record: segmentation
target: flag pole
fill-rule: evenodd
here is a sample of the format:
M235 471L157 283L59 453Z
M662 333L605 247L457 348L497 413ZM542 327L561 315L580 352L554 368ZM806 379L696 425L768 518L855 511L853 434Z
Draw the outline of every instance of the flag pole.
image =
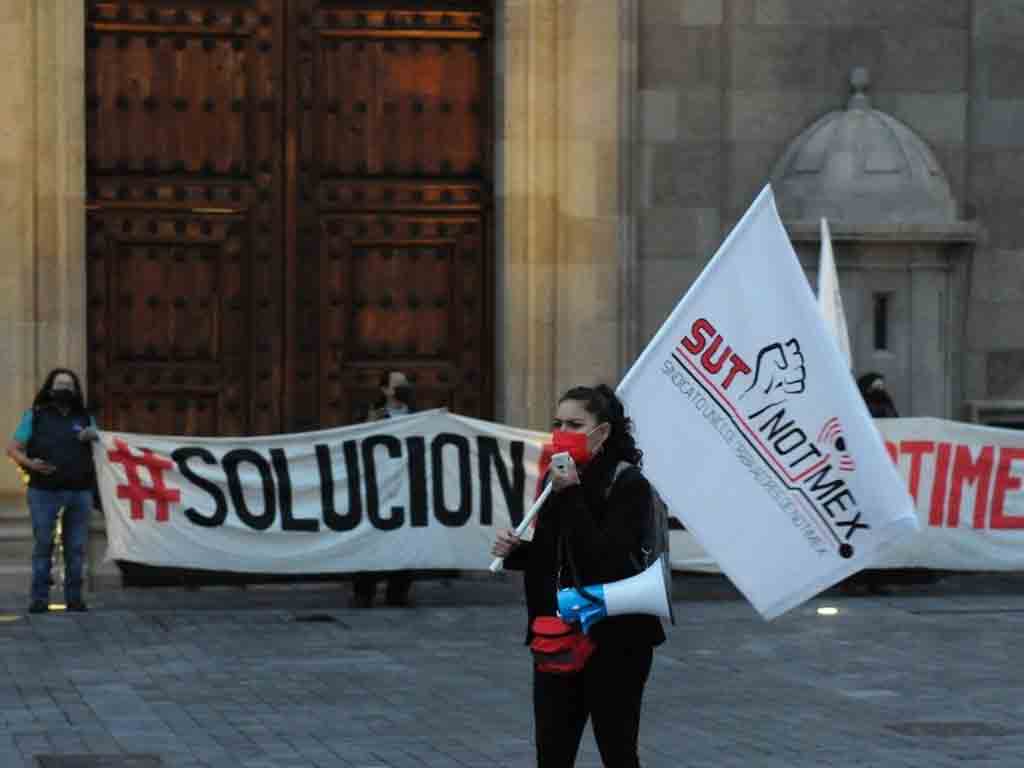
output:
M521 537L525 532L534 519L552 491L553 485L549 483L534 503L519 525L515 529L514 534L517 538ZM488 568L492 573L496 573L503 568L503 557L496 557Z

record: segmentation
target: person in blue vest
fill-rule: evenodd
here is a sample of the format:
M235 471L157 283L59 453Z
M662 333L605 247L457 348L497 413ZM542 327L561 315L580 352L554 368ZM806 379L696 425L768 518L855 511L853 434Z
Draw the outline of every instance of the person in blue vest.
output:
M78 376L68 368L56 368L48 374L30 409L24 413L6 452L29 476L28 497L33 533L32 574L30 613L46 613L49 609L50 572L55 528L60 514L65 568L65 598L67 610L80 612L88 610L82 595L82 577L90 514L93 506L94 468L89 442L98 439L95 423L86 408Z

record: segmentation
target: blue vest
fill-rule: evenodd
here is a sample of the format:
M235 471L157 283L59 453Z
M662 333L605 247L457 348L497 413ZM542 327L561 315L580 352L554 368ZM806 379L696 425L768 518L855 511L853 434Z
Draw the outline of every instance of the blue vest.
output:
M89 417L83 413L63 415L56 407L44 406L33 411L31 436L27 446L27 456L42 459L56 466L56 471L51 476L30 472L30 487L45 490L88 490L93 487L94 471L90 443L78 440L78 432L90 425Z

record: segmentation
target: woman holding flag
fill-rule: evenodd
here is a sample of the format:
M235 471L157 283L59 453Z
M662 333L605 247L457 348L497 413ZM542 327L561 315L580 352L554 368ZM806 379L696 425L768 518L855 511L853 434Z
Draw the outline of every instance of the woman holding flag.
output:
M637 447L622 404L610 387L573 387L559 400L553 423L552 444L546 447L540 473L553 489L539 513L532 542L521 541L511 530L500 531L492 551L505 559L505 568L523 570L529 623L527 638L537 660L534 671L534 708L537 757L540 768L573 766L586 722L589 717L604 765L622 768L639 765L637 749L642 697L652 664L653 648L666 639L659 618L649 614L612 615L595 623L585 636L575 630L580 644L573 652L574 664L542 662L545 636L557 622L570 631L557 617L557 589L602 584L636 576L645 534L653 523L653 491L640 470L642 453ZM569 453L573 461L543 466L553 453ZM549 637L560 637L557 628Z

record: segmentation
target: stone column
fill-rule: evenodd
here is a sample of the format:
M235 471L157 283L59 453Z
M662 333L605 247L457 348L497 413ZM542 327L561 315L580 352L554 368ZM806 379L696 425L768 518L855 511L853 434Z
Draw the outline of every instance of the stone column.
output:
M4 232L0 273L4 299L0 304L0 320L7 331L0 342L8 395L0 406L0 428L11 432L49 369L62 364L85 376L84 165L84 4L55 0L4 0L0 5L0 231ZM15 472L0 472L0 489L9 492L21 490Z
M35 203L37 226L34 250L37 289L35 315L37 346L36 372L38 381L52 367L67 366L86 378L85 173L85 100L84 3L66 3L59 0L44 0L33 3L36 18L35 125Z
M58 365L73 368L85 378L85 294L84 213L85 192L84 39L84 3L59 0L0 0L0 233L0 287L4 299L0 304L0 359L3 363L6 395L0 405L0 430L5 431L4 445L49 369ZM28 579L31 536L21 477L6 461L0 462L0 534L5 546L0 551L0 572L12 585Z
M33 0L5 0L0 6L0 233L0 283L3 299L0 303L0 321L5 332L0 336L0 358L3 362L6 396L0 404L0 429L8 436L12 433L22 412L31 401L36 385L35 264L37 217L34 195L35 191L36 26ZM20 503L23 486L18 475L5 459L0 465L0 488L10 499L4 498L5 505Z
M504 300L499 358L505 366L499 374L505 385L498 406L499 418L516 425L544 428L549 421L554 398L569 385L602 381L615 386L623 370L620 237L622 227L620 188L621 62L623 49L620 18L627 3L616 0L508 0L504 7L504 54L499 75L504 114L499 138L502 281L498 289Z

